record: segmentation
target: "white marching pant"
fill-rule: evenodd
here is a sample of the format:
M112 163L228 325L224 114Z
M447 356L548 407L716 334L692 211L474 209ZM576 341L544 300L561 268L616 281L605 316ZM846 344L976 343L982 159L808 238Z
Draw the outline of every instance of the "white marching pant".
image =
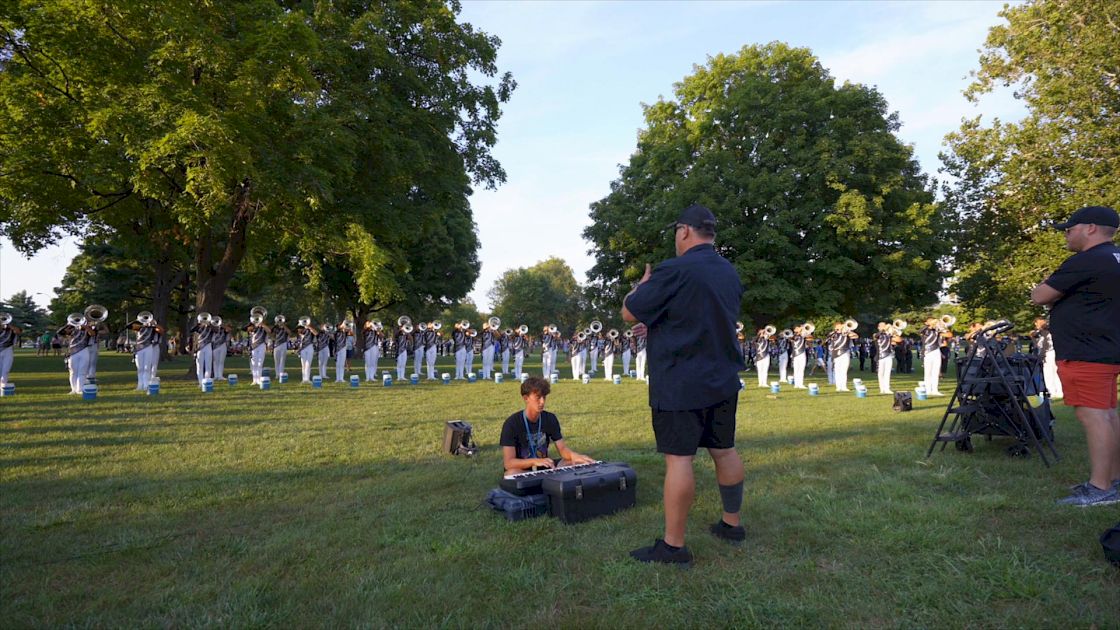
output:
M196 352L196 371L198 380L200 385L204 379L213 377L212 348L208 343Z
M590 356L591 366L590 372L593 373L598 371L598 366L599 352L597 348L589 351ZM587 356L585 353L584 360L584 365L586 365Z
M482 350L482 378L487 380L491 379L493 368L494 350L494 346L492 345Z
M629 376L630 370L631 357L631 353L627 348L622 354L622 362L623 372L624 376Z
M1063 386L1059 377L1056 365L1056 359L1054 350L1050 350L1044 355L1043 370L1043 376L1046 387L1052 398L1057 399L1064 398Z
M347 356L347 349L344 347L338 351L335 362L336 382L345 382L345 373L346 369L345 365Z
M7 384L11 368L13 364L14 356L14 347L9 347L0 349L0 385Z
M554 370L554 364L552 360L552 351L547 349L542 349L542 369L543 377L547 379Z
M253 384L259 384L263 376L263 372L266 350L264 343L250 350L250 366Z
M455 351L455 380L461 380L465 378L466 364L466 358L467 352L465 348L461 348Z
M212 348L212 358L213 364L212 373L214 380L221 380L224 376L224 366L228 350L228 346L224 344Z
M473 363L475 356L474 350L468 350L466 354L465 367L466 372L470 373L474 372Z
M419 346L413 350L413 373L417 374L418 376L424 374L423 366L426 355L426 351L423 346Z
M88 367L88 347L70 355L69 360L69 381L72 393L81 395L83 387L86 383L86 378Z
M769 385L768 380L768 373L770 362L770 358L768 354L762 359L756 359L755 364L757 373L758 385L761 387L766 387Z
M604 360L604 365L605 379L609 381L613 379L613 368L615 356L613 353L609 355L605 355Z
M397 362L396 360L397 377L399 381L403 381L405 378L405 373L407 365L408 355L408 351L403 349L398 351Z
M437 378L435 369L435 365L437 353L437 349L435 345L426 350L425 356L426 360L428 376L428 380L434 380Z
M803 353L794 357L792 361L795 388L804 388L804 377L807 359L807 355Z
M880 393L891 393L890 380L894 357L889 355L887 358L878 358L878 370L877 368L879 389Z
M929 395L940 395L939 386L939 381L942 358L939 350L930 353L926 353L923 359L923 364L924 378L926 390Z
M367 383L368 382L376 380L377 372L377 364L379 357L379 353L377 347L364 349L365 375Z
M847 387L847 374L850 362L850 353L843 353L841 356L833 358L833 366L834 382L838 391L849 391Z
M88 354L87 363L87 379L92 380L96 379L97 363L99 352L99 343L94 343L87 347Z
M274 348L273 352L274 364L274 371L273 378L279 381L279 375L284 372L285 362L287 351L287 344L285 343L278 347Z
M509 373L510 350L508 348L504 348L502 352L502 373ZM520 374L518 371L518 376Z
M311 369L315 351L313 346L309 345L308 346L301 348L299 352L302 376L302 382L307 383L311 381Z
M318 351L318 370L321 381L327 381L327 373L330 356L330 351L328 346L325 346Z
M830 353L825 358L825 364L826 372L829 384L834 384L835 382L834 360Z
M636 378L642 380L646 380L646 369L647 351L644 349L638 351L636 357Z
M524 357L524 351L520 350L515 353L514 358L515 367L514 376L519 378L522 373Z
M155 367L158 362L159 354L159 346L149 346L136 352L134 359L137 367L138 385L138 389L142 391L147 391L149 385L155 373Z
M552 373L557 373L558 377L559 377L558 359L559 349L558 347L554 347L550 352L550 364L551 368L549 372L544 376L549 378Z
M583 352L573 354L571 358L572 374L574 380L580 380L585 368L584 357Z
M787 368L789 355L786 353L781 353L778 358L779 380L783 386L787 383Z

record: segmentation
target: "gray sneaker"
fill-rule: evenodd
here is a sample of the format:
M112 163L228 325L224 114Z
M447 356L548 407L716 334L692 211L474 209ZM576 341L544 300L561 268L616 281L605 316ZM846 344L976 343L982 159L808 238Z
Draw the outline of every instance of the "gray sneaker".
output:
M1058 500L1056 504L1063 505L1071 505L1081 507L1108 505L1116 503L1120 503L1120 492L1114 487L1105 490L1099 489L1089 483L1085 483L1075 488L1070 496Z

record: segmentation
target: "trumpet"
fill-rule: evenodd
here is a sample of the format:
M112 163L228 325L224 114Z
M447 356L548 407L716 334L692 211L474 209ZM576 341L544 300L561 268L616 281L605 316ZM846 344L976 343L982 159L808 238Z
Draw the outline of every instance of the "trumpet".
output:
M213 318L209 312L200 312L196 317L196 321L200 324L207 325L211 324Z
M306 328L311 325L311 316L301 316L298 320L298 327Z
M491 316L487 321L487 325L488 323L490 329L496 331L500 329L501 319L495 316Z
M518 334L522 335L526 335L528 333L529 329L527 325L523 324L517 328L517 330Z
M274 325L279 326L285 326L286 322L286 317L281 314L274 317Z
M250 321L255 316L259 316L260 321L264 322L264 320L267 315L267 310L262 306L253 306L250 311Z
M107 320L109 314L108 309L100 305L94 304L87 307L84 312L84 315L88 322L94 324L99 324Z
M844 324L842 326L845 332L851 332L855 331L858 327L858 322L853 319L849 319L842 323Z
M810 322L805 322L807 323L802 324L802 333L805 335L811 335L815 330L814 324Z
M6 326L10 324L13 318L11 314L7 312L2 312L4 313L0 313L0 326Z
M908 324L905 320L897 319L892 322L892 326L896 329L901 332L907 328Z
M780 334L781 338L786 339L790 339L795 335L791 329L783 329Z
M436 320L431 323L431 326L432 330L437 331L441 330L442 326L442 324L440 320Z
M147 311L141 311L137 316L137 321L143 326L149 326L155 323L154 316L151 312Z
M763 336L770 337L775 336L777 332L777 328L772 325L766 325L763 330Z
M620 334L618 330L613 328L608 331L607 336L609 339L614 340L618 338Z
M597 334L602 331L603 325L600 321L594 320L590 323L589 327L590 333Z
M67 318L67 324L73 327L78 328L82 327L86 325L86 319L84 315L80 313L71 313Z
M736 322L736 333L741 333L745 327L744 323L740 321L741 322Z
M407 325L411 328L412 321L410 317L406 315L403 315L398 318L397 323L398 327L403 327Z

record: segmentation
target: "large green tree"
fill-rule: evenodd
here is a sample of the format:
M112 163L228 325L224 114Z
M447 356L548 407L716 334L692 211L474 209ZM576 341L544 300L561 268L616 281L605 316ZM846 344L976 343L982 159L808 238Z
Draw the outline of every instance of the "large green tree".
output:
M124 233L129 226L159 220L150 237L160 248L174 246L188 252L198 310L221 311L227 287L254 241L296 251L313 282L321 262L340 258L355 280L357 298L370 307L401 300L417 292L448 301L465 295L477 274L477 240L466 200L472 185L496 186L505 174L491 154L501 105L515 87L507 72L492 86L498 40L456 20L459 4L425 0L413 2L232 0L214 3L162 3L157 10L143 0L23 0L4 4L0 21L0 231L24 252L33 252L66 232L85 235L92 226ZM416 265L411 255L418 231L436 240L453 230L444 266Z
M21 291L12 295L5 301L0 301L0 313L8 313L12 318L12 324L22 329L22 336L26 339L35 337L47 330L53 330L50 316L47 311L37 304L32 296L25 291Z
M1022 325L1041 311L1030 306L1027 293L1068 255L1061 234L1044 228L1052 220L1064 220L1074 209L1086 205L1116 205L1120 194L1120 3L1092 0L1042 0L1006 7L1000 14L1007 22L991 28L980 56L979 69L965 95L973 102L1000 86L1013 86L1015 96L1028 107L1028 116L1014 124L995 119L986 125L980 115L964 122L959 130L947 136L949 151L942 156L946 172L955 179L946 189L946 201L961 217L956 292L967 305L995 316L1013 317Z
M746 289L743 301L744 315L755 322L879 311L933 302L943 277L940 264L948 251L942 214L909 148L896 137L899 122L877 90L850 82L839 86L808 50L776 43L745 47L736 55L717 55L674 86L675 98L645 106L646 128L639 133L638 147L605 198L591 204L592 225L583 232L597 261L588 276L595 291L619 299L640 276L645 266L673 255L672 232L664 230L682 208L696 201L710 207L718 218L717 249L734 264Z
M494 313L508 326L529 325L531 334L537 335L544 326L555 324L565 331L573 330L580 321L580 309L581 289L570 266L561 259L553 257L529 267L508 270L499 277L489 294Z

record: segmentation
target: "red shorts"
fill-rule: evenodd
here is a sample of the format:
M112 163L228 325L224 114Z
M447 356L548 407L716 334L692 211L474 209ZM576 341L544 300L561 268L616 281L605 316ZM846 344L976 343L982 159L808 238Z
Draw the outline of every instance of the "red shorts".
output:
M1056 360L1058 375L1061 381L1064 395L1065 406L1084 407L1098 409L1116 409L1118 401L1117 379L1120 374L1120 365L1066 360Z

